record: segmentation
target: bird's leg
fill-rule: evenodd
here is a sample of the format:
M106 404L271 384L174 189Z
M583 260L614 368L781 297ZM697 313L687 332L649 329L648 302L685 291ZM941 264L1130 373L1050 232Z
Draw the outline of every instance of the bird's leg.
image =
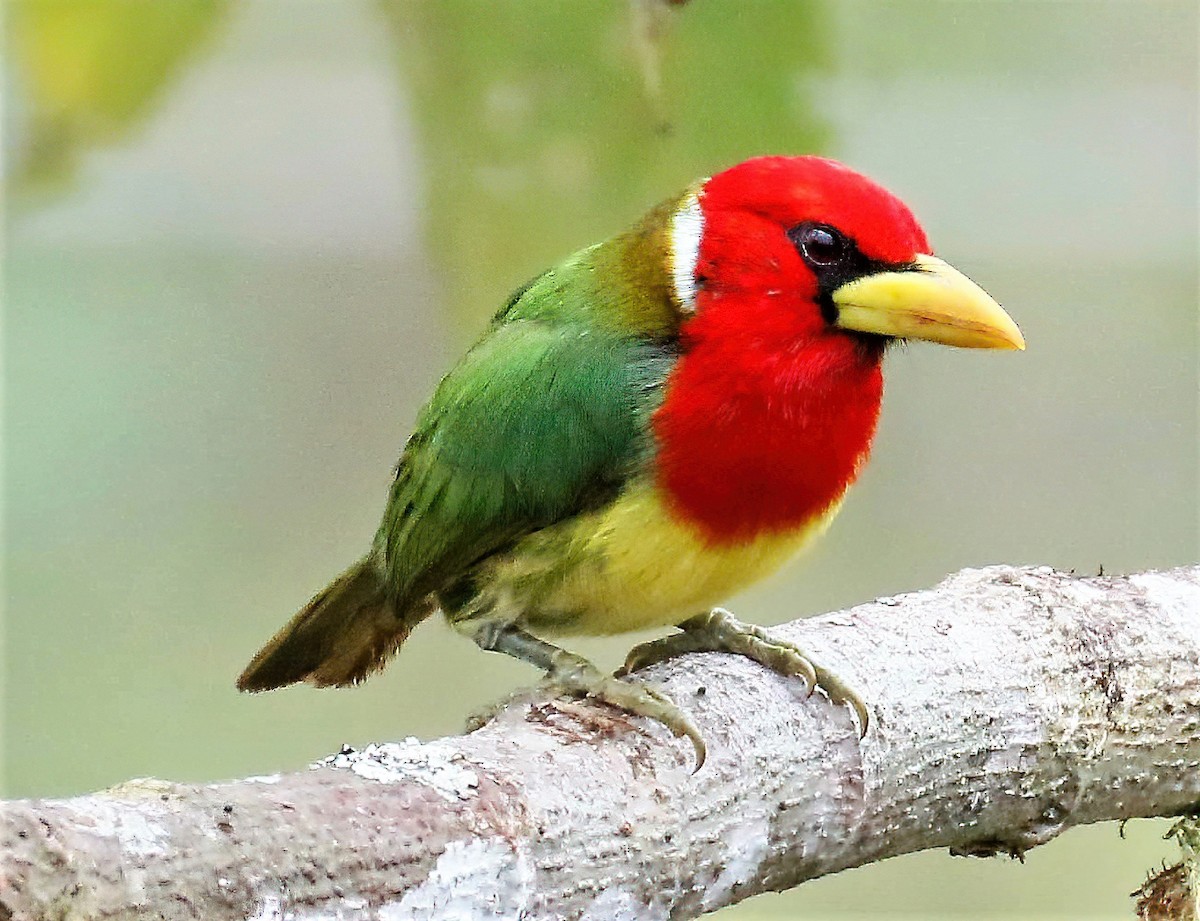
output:
M734 653L748 657L783 675L802 677L806 682L810 693L817 687L821 687L834 703L847 704L855 711L861 733L865 735L869 720L868 710L859 695L836 675L813 662L804 650L792 643L774 638L762 627L741 622L725 609L716 608L708 612L691 618L678 625L682 632L636 646L631 650L617 676L622 677L642 668L685 653L703 651L716 651Z
M551 687L577 695L591 697L632 713L657 720L679 737L686 737L692 742L696 755L696 772L706 759L706 747L699 730L685 712L658 690L641 681L627 681L603 673L585 658L544 641L510 623L484 619L472 619L454 623L456 628L470 637L483 649L505 653L544 670Z

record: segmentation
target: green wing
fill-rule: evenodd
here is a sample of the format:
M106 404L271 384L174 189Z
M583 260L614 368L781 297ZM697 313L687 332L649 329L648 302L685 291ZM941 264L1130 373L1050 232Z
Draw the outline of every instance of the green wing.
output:
M619 336L587 325L537 318L511 319L494 326L443 381L421 416L401 458L376 546L384 552L397 605L405 606L440 588L480 559L512 543L521 536L603 503L646 461L651 450L648 423L675 355L671 343Z

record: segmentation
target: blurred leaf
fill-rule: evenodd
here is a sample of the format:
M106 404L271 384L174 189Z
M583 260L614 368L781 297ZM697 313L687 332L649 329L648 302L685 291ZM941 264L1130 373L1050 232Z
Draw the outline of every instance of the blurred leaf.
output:
M10 7L8 44L15 63L17 88L28 111L18 128L11 189L19 192L31 187L60 186L70 179L81 153L96 145L122 139L152 111L168 83L210 38L230 3L226 0L21 0Z

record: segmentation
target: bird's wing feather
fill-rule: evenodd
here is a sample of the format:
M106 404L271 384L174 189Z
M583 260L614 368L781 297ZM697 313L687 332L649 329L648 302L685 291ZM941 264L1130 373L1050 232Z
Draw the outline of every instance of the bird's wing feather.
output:
M443 381L423 414L401 458L377 542L387 562L396 599L403 605L436 591L475 562L527 534L607 501L650 457L649 420L675 356L673 343L619 336L588 326L537 319L516 319L496 325Z

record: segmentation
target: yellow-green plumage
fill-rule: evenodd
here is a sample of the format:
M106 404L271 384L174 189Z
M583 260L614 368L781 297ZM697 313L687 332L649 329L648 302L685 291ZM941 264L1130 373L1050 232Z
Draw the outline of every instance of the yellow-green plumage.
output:
M806 527L765 534L741 541L713 545L669 507L668 500L647 475L630 481L612 503L521 539L512 552L498 555L482 565L490 592L510 603L509 613L539 635L608 635L676 624L706 609L777 570L826 528L835 510Z

